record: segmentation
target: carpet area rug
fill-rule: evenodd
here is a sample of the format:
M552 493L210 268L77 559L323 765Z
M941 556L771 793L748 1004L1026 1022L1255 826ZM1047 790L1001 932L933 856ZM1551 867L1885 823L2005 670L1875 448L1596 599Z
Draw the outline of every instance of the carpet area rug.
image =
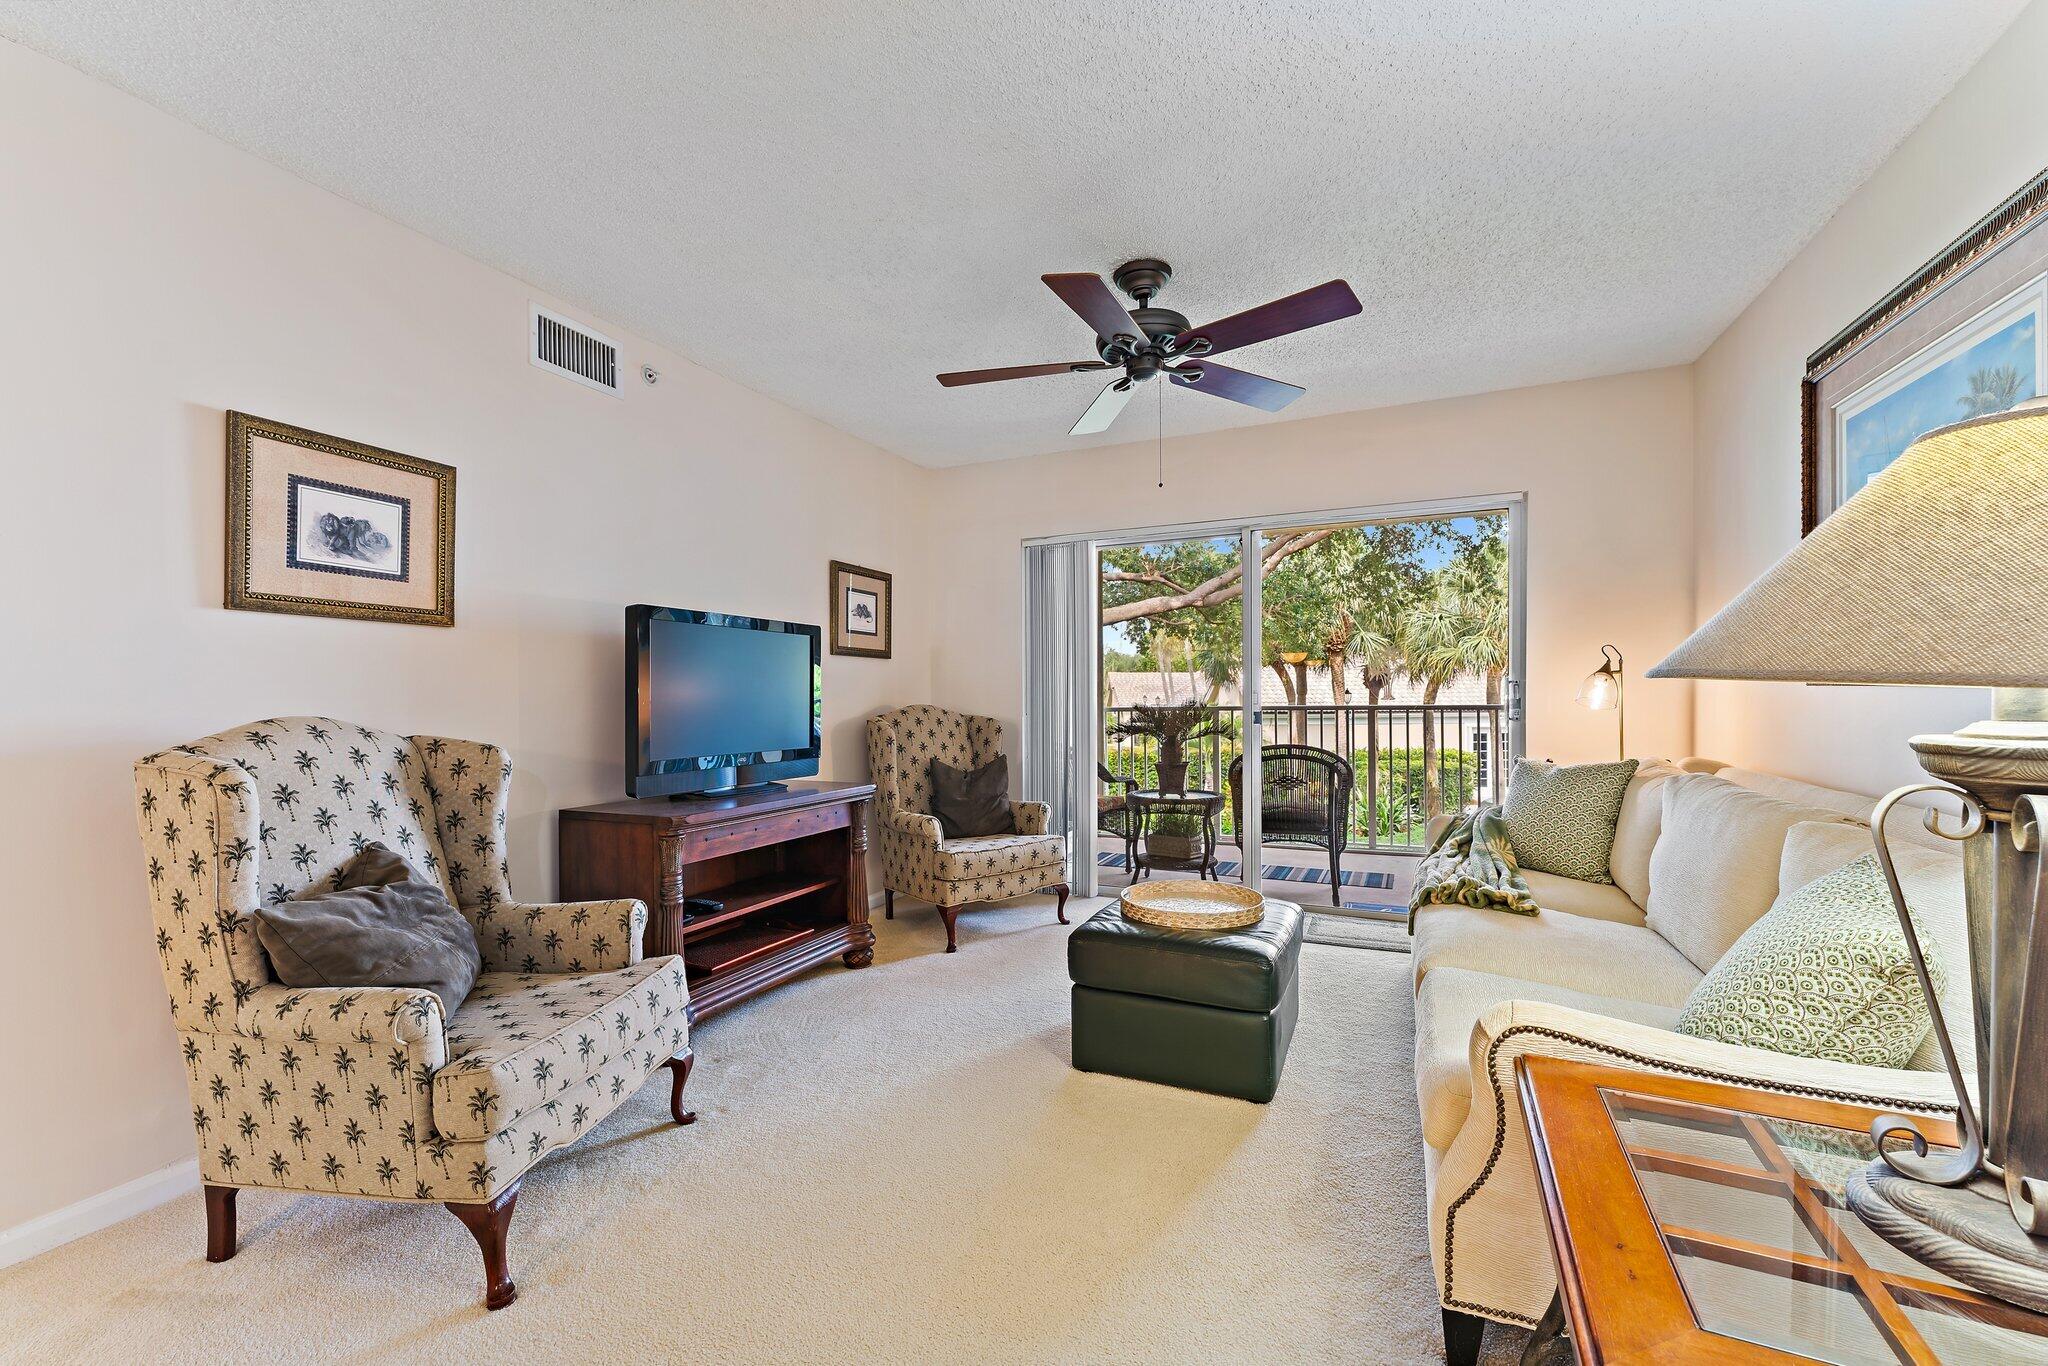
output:
M1368 949L1406 954L1411 952L1412 941L1405 924L1405 911L1402 919L1392 921L1334 914L1310 912L1303 929L1306 942L1340 947Z
M687 1130L669 1124L660 1078L578 1144L544 1162L526 1177L509 1240L519 1301L496 1314L482 1310L480 1261L468 1233L439 1207L244 1192L240 1254L224 1265L206 1264L197 1192L0 1273L0 1357L10 1361L481 1360L795 1362L1441 1361L1439 1315L1427 1260L1423 1180L1411 1064L1409 965L1395 956L1311 945L1303 950L1301 1020L1276 1101L1264 1106L1071 1070L1064 930L1040 898L964 915L953 956L931 907L900 902L870 969L825 968L699 1027L690 1096L701 1119ZM1489 1333L1487 1360L1512 1361L1522 1335Z

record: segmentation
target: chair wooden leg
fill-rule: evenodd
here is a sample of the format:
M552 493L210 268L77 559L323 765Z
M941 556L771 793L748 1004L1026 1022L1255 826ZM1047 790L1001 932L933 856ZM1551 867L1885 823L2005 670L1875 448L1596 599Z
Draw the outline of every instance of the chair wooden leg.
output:
M1056 893L1057 899L1056 913L1060 924L1070 923L1064 910L1070 895L1069 884L1062 882L1051 889Z
M446 1202L446 1208L462 1222L477 1242L483 1258L487 1285L485 1303L488 1310L496 1310L511 1304L516 1297L516 1288L509 1273L507 1253L507 1235L520 1185L516 1181L487 1203L468 1203Z
M694 1111L686 1110L683 1105L684 1089L694 1062L694 1052L686 1048L683 1052L667 1060L663 1065L671 1071L672 1077L671 1112L675 1122L682 1127L692 1124L698 1119Z
M1342 904L1341 895L1342 884L1341 877L1341 850L1333 850L1330 865L1332 880L1332 906L1341 908Z
M960 908L941 906L938 908L943 920L947 934L947 944L945 952L952 953L957 951L957 920Z
M213 1263L223 1262L233 1257L237 1251L236 1228L236 1202L238 1188L205 1184L203 1191L207 1227L206 1260Z
M1442 1312L1443 1333L1447 1366L1476 1366L1482 1342L1486 1319L1446 1308Z
M894 895L893 890L885 890L885 918L890 920L894 919Z

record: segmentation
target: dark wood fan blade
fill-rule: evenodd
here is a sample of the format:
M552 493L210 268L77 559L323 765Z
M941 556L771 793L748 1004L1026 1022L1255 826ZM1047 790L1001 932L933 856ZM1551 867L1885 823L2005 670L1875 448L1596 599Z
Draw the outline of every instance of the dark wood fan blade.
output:
M1278 412L1306 392L1300 387L1204 360L1188 362L1182 369L1168 368L1166 372L1180 385L1271 412ZM1192 378L1198 370L1200 378Z
M1100 361L1088 361L1009 367L946 373L936 376L942 386L952 387L1023 378L1106 369L1111 367Z
M1107 429L1121 413L1135 386L1127 379L1119 379L1105 388L1071 429L1069 434L1074 436L1097 433Z
M1363 309L1351 287L1344 280L1333 280L1177 335L1173 342L1175 351L1185 351L1199 337L1211 343L1203 355L1213 355L1356 315Z
M1100 276L1086 273L1046 274L1041 278L1099 337L1108 340L1122 334L1142 343L1148 338L1146 332L1130 315Z

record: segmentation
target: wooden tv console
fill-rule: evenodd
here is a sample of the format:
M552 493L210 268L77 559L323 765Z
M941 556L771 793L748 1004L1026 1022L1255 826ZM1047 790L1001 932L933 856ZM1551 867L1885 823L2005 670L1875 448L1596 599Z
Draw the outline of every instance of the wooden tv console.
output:
M871 964L875 937L868 915L866 818L874 786L862 783L804 782L773 790L706 799L636 799L562 810L558 825L560 898L568 901L637 897L651 908L645 954L681 954L685 960L692 1020L705 1018L837 956L851 969ZM685 917L685 897L710 897L724 902L721 910Z

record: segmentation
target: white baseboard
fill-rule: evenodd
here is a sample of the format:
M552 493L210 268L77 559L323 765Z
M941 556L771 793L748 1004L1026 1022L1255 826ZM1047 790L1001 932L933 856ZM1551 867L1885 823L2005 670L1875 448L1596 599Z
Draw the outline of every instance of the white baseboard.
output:
M0 1232L0 1267L6 1267L122 1221L197 1188L200 1183L196 1157L162 1169Z

